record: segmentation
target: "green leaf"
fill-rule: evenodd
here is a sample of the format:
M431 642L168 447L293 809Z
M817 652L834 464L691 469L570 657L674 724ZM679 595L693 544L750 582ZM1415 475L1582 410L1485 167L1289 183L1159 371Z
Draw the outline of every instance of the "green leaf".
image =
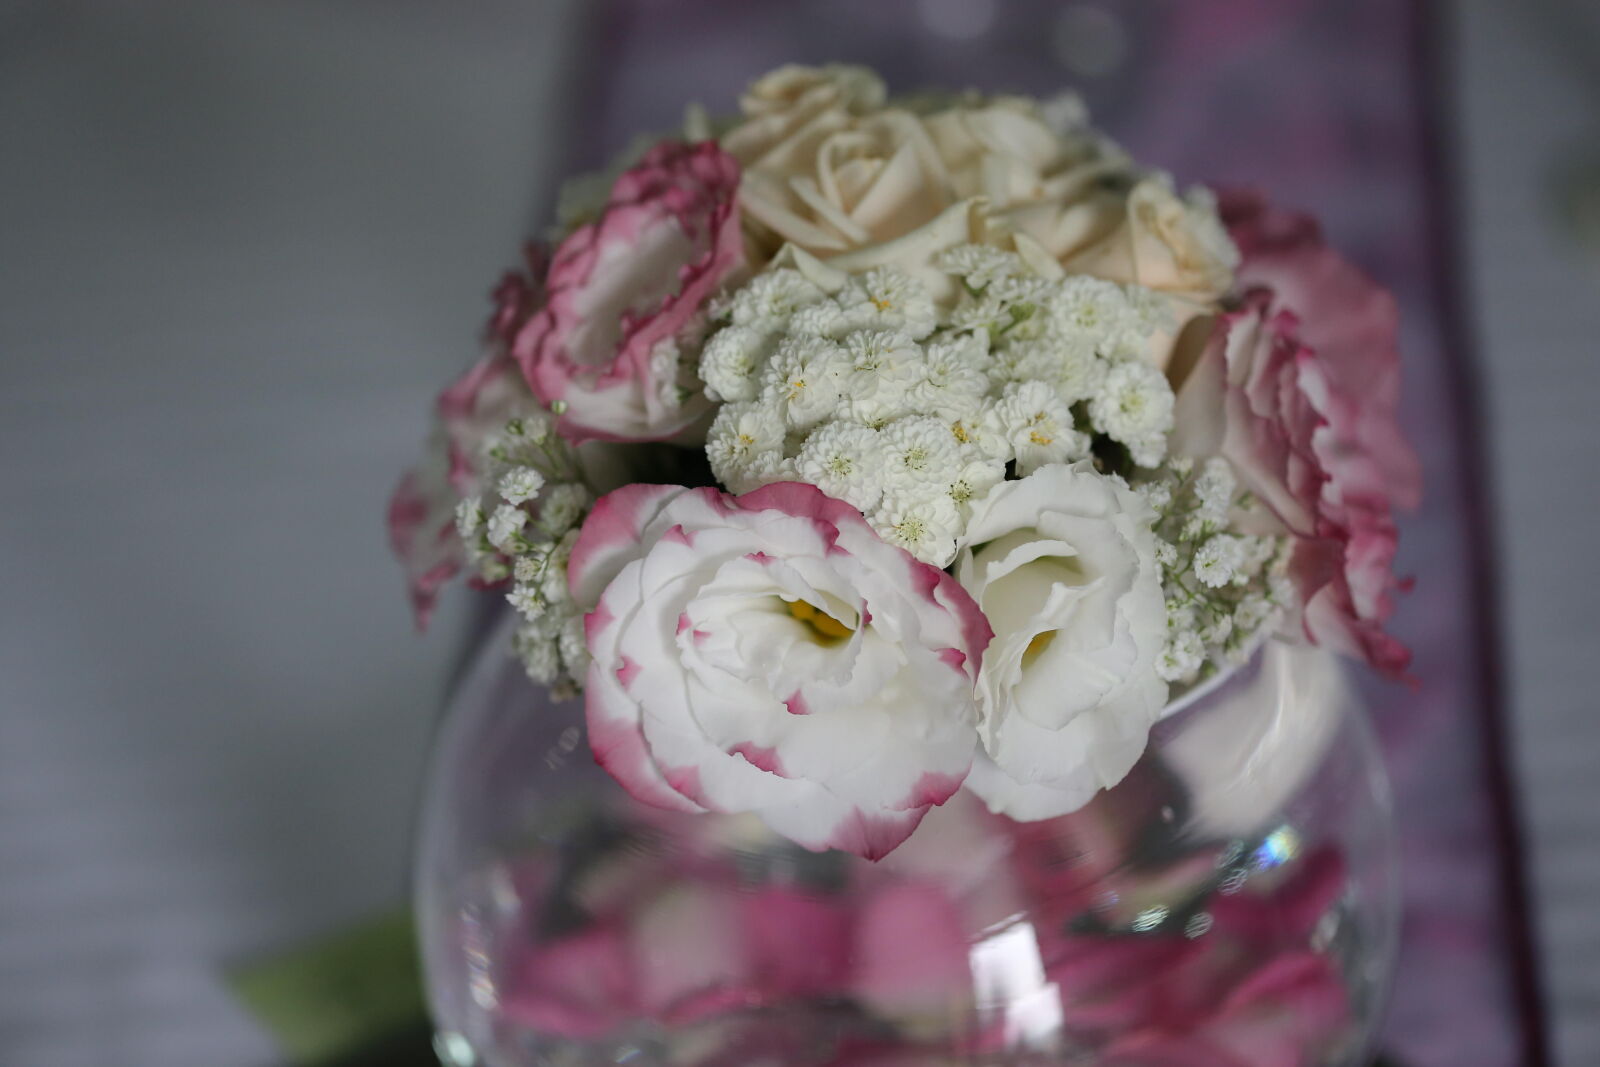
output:
M242 1003L274 1034L286 1056L299 1067L354 1067L368 1063L396 1067L435 1063L429 1048L431 1030L422 989L415 937L409 912L392 913L236 971L229 976L231 986Z

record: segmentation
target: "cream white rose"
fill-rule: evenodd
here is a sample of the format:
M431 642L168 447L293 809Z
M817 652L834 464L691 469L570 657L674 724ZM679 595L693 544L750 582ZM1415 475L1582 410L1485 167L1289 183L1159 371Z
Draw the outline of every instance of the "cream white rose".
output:
M740 198L755 259L764 250L769 257L785 242L824 258L892 241L928 223L957 200L934 146L918 117L904 110L888 109L860 118L841 111L826 112L757 158L745 160ZM724 138L724 145L739 145L741 126Z
M1051 199L1018 206L1006 214L1007 219L1061 262L1067 272L1085 274L1127 284L1136 284L1198 303L1209 303L1228 292L1239 256L1217 215L1213 196L1199 187L1179 196L1166 176L1133 177L1106 175L1092 194L1076 200Z
M1085 131L1063 135L1045 121L1033 101L1022 98L998 97L979 105L952 107L929 115L923 120L958 197L983 196L1000 219L1035 204L1048 204L1058 213L1072 205L1087 204L1095 213L1114 214L1119 199L1112 191L1128 184L1118 176L1128 175L1130 163L1123 154Z
M1001 96L923 112L883 104L883 85L863 69L837 66L822 68L785 67L758 81L741 101L744 118L724 133L721 144L744 168L739 194L748 262L758 268L788 246L846 272L891 264L922 280L942 303L957 295L953 285L929 266L929 257L961 241L1014 249L1046 277L1062 270L1150 288L1168 304L1169 325L1150 340L1149 361L1164 369L1180 331L1230 289L1237 255L1203 189L1179 196L1165 176L1139 174L1125 155L1083 126L1063 131L1051 127L1033 101Z
M1167 686L1155 669L1166 635L1166 618L1150 510L1124 483L1098 474L1086 464L1044 466L1023 480L1000 483L977 505L954 569L958 580L977 602L996 634L982 658L978 684L980 752L966 783L996 812L1021 820L1045 819L1071 812L1123 778L1144 751L1149 730L1166 703Z
M740 110L745 119L723 136L724 148L746 164L756 162L772 149L790 140L809 126L835 127L852 116L881 108L887 95L881 78L869 68L843 64L813 67L791 64L777 68L754 82L740 99Z
M1231 289L1239 255L1218 217L1213 196L1203 188L1192 189L1180 197L1164 175L1139 178L1106 176L1093 192L1074 202L1040 201L1006 213L1007 221L1061 262L1064 271L1149 288L1166 304L1168 324L1150 340L1148 361L1165 370L1186 326L1215 310L1216 301Z

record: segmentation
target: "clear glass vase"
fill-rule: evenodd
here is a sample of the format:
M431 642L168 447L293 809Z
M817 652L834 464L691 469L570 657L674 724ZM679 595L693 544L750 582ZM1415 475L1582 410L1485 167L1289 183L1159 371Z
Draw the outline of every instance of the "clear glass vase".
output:
M1071 816L1026 824L993 815L965 791L931 813L907 843L879 862L802 850L746 818L668 813L636 803L589 757L581 703L553 704L490 639L468 671L439 734L419 830L415 898L440 1059L451 1066L922 1067L945 1064L1152 1067L1341 1067L1367 1063L1392 964L1397 910L1388 793L1369 727L1329 654L1270 641L1242 667L1175 702L1153 733L1146 755L1123 782Z

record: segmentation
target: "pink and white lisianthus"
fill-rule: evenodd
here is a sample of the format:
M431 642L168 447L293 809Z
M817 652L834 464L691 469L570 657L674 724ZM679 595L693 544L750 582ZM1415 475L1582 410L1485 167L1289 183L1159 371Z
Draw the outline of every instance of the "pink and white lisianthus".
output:
M1319 642L1368 661L1391 678L1405 673L1411 653L1384 630L1397 590L1403 587L1392 571L1398 536L1392 512L1416 507L1422 491L1419 460L1399 429L1400 360L1398 310L1394 297L1324 243L1319 224L1309 216L1274 208L1259 196L1232 192L1221 200L1222 217L1241 252L1240 284L1270 287L1285 306L1297 313L1299 335L1316 354L1327 387L1320 400L1326 424L1318 450L1329 476L1323 490L1325 511L1340 552L1305 550L1294 569L1301 586L1307 631Z
M1327 245L1314 217L1273 207L1257 194L1225 190L1218 199L1221 217L1241 255L1237 281L1242 288L1265 287L1298 316L1300 337L1315 351L1346 406L1336 427L1348 443L1334 458L1341 466L1338 488L1342 495L1374 508L1415 508L1421 496L1421 472L1417 457L1398 427L1398 408L1401 377L1398 306L1394 296Z
M592 663L585 687L591 746L598 761L639 800L680 811L756 812L775 831L811 849L835 848L873 859L888 853L911 833L931 806L943 803L962 785L973 759L974 679L991 631L981 612L951 576L884 542L856 510L803 483L778 483L735 498L713 490L635 484L601 499L584 525L568 566L572 595L580 605L593 605L586 622Z
M555 251L546 282L547 302L509 337L509 348L536 395L548 405L564 405L558 426L569 439L652 440L675 437L707 414L711 406L695 386L679 345L689 341L706 301L743 259L738 208L739 165L711 141L695 144L667 141L650 150L637 165L620 174L598 219L575 230Z
M1413 505L1418 494L1417 461L1396 427L1398 356L1393 300L1323 245L1314 225L1301 217L1272 212L1256 200L1234 196L1227 211L1232 230L1244 256L1240 277L1252 285L1237 309L1221 315L1208 343L1180 387L1172 449L1179 454L1227 457L1245 487L1295 540L1291 572L1298 589L1306 632L1314 640L1366 660L1389 677L1403 676L1410 652L1384 630L1398 584L1391 570L1398 539L1392 508Z

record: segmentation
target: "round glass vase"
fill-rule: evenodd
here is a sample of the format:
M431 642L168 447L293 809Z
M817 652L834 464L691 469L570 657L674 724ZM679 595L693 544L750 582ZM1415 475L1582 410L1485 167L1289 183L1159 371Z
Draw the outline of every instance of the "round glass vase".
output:
M441 727L428 780L418 840L415 901L439 1058L450 1067L571 1067L626 1064L636 1067L929 1067L933 1065L1099 1065L1121 1067L1350 1067L1368 1062L1393 960L1397 907L1388 792L1371 732L1333 657L1270 640L1243 665L1173 702L1132 773L1075 814L1027 824L994 815L965 790L931 812L908 841L880 862L798 848L747 817L675 814L637 803L590 758L581 702L552 703L505 654L504 630L477 651Z

